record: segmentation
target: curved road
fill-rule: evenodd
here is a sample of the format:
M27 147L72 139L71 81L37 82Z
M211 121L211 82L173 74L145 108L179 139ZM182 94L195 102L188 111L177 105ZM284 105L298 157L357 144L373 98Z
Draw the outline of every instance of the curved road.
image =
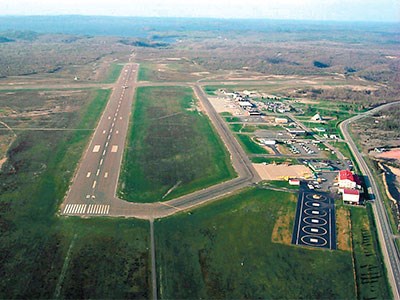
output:
M388 274L388 278L393 291L394 299L400 299L400 261L399 254L396 247L392 231L388 219L387 213L381 198L377 184L373 177L371 172L362 155L358 150L348 131L349 124L363 118L371 115L376 112L393 105L400 103L400 101L394 102L383 105L369 111L346 120L340 124L340 128L358 164L363 175L368 179L366 183L368 190L372 189L372 192L375 197L375 200L372 204L378 231L378 234Z

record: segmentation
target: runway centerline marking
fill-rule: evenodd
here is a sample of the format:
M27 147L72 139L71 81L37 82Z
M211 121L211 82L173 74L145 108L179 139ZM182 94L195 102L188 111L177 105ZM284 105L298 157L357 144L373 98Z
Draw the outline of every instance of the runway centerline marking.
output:
M93 190L96 186L97 182L95 181L94 181L92 186Z
M100 160L100 165L104 164L103 163L103 159Z
M99 176L100 170L100 168L99 168L96 173L96 176Z

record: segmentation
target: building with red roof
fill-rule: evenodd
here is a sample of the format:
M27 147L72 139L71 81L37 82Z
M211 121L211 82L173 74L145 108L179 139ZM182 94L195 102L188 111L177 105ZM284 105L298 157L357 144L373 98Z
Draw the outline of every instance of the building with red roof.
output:
M344 188L342 192L343 200L345 203L352 204L360 204L360 191L355 189L348 189Z
M340 172L339 170L339 174L338 181L340 190L341 189L345 188L348 189L352 189L356 188L357 184L354 174L351 171L347 170L341 170Z

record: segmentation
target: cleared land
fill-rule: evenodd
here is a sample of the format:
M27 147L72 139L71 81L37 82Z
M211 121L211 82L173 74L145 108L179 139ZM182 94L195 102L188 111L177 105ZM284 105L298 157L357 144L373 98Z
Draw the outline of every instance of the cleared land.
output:
M281 180L287 177L294 178L304 178L311 177L312 172L309 168L303 165L291 165L283 164L279 165L269 164L259 164L252 164L258 173L262 180Z
M81 109L74 109L62 119L63 126L68 129L85 128L91 130L49 131L17 131L17 138L8 152L8 159L0 173L0 266L2 277L0 284L0 298L102 298L106 297L127 298L149 298L149 280L148 223L134 220L82 220L77 218L63 219L55 217L58 207L66 192L78 162L108 98L109 90L92 91L74 104ZM28 119L25 124L18 119L18 126L29 127L37 123L36 119ZM46 105L45 101L40 102L36 97L37 105L31 108L37 110ZM54 126L59 115L49 115L54 121L45 123ZM7 104L13 109L19 109L17 102Z
M195 298L232 299L251 298L295 299L304 298L346 299L355 298L353 281L351 256L350 252L314 250L277 243L273 231L277 222L281 223L281 217L288 209L294 211L296 206L293 194L252 189L191 212L160 220L155 223L156 229L157 266L159 285L159 294L161 299L191 299Z
M197 107L197 103L191 89L183 87L142 87L137 90L135 105L129 136L129 140L121 172L119 197L134 202L155 202L170 199L217 183L234 177L234 171L230 164L228 153L212 127L208 118Z

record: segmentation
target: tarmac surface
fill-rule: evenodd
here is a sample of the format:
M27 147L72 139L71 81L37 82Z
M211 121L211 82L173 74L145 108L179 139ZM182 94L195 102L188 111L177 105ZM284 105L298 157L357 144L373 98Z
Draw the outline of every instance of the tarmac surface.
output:
M69 190L60 208L60 215L88 217L97 216L132 217L143 219L152 219L164 217L220 198L232 192L250 185L260 180L249 159L228 128L211 105L203 90L197 85L179 84L191 87L204 108L212 123L231 155L231 161L238 176L233 179L195 192L166 202L146 203L135 203L122 200L116 197L119 176L135 91L136 87L143 84L137 84L138 64L128 63L124 67L111 95L108 103L95 131L88 147L80 163ZM145 86L150 84L145 82Z
M336 249L336 238L335 215L335 211L334 200L327 193L315 192L302 188L299 193L296 215L292 238L292 244L321 248L325 248L333 250Z

